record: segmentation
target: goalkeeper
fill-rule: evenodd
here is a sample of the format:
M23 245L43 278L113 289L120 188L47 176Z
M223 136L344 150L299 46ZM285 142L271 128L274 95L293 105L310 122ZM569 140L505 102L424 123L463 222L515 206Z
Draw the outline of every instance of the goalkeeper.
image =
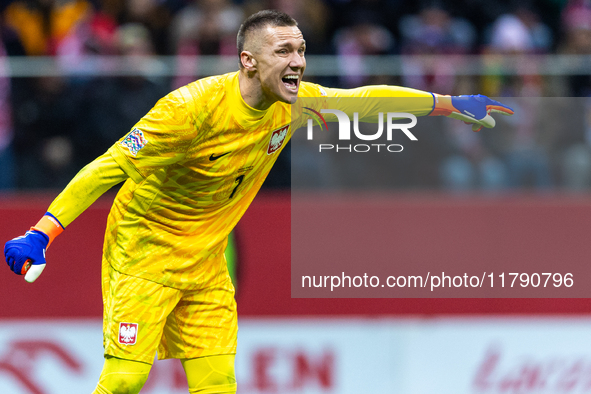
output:
M444 115L472 123L474 130L495 125L490 112L513 113L511 109L484 96L449 97L402 87L376 86L347 90L326 88L301 81L305 68L305 42L295 20L278 11L262 11L248 18L241 26L237 39L240 68L237 72L201 79L168 94L124 136L104 154L82 169L50 205L44 217L24 235L6 243L4 253L11 270L33 283L45 266L45 251L60 233L103 193L120 182L125 181L116 197L108 218L102 260L102 289L104 308L104 367L94 394L138 393L146 380L156 352L159 358L179 358L186 372L190 393L236 393L234 361L237 336L237 317L234 291L224 256L228 235L249 206L291 134L290 104L298 97L414 97L404 101L398 111L418 115Z

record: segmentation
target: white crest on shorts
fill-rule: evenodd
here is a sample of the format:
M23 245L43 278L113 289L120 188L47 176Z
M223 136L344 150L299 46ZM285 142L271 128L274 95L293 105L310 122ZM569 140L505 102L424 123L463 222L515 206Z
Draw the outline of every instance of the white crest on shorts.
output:
M119 330L119 343L126 345L134 345L137 339L138 323L120 323Z

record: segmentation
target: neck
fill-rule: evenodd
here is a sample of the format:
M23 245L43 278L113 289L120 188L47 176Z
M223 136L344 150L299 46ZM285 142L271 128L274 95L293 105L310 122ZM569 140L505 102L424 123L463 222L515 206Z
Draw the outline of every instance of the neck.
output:
M251 107L258 110L267 110L273 103L268 100L261 89L260 81L253 72L251 76L246 69L242 68L239 74L239 86L242 99Z

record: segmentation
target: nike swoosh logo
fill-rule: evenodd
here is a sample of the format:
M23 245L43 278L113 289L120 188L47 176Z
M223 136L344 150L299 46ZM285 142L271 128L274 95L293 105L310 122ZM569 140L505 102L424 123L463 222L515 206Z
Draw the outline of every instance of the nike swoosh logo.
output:
M214 154L212 154L209 158L210 161L214 161L232 152L227 152L218 156L214 156Z

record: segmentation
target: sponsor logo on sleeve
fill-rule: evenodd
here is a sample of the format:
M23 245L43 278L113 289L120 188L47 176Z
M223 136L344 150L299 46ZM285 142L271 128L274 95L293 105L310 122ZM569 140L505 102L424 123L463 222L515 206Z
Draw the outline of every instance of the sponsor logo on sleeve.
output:
M146 146L148 142L144 135L142 131L136 128L134 128L120 143L122 146L127 147L132 155L136 156L139 151L145 146Z

